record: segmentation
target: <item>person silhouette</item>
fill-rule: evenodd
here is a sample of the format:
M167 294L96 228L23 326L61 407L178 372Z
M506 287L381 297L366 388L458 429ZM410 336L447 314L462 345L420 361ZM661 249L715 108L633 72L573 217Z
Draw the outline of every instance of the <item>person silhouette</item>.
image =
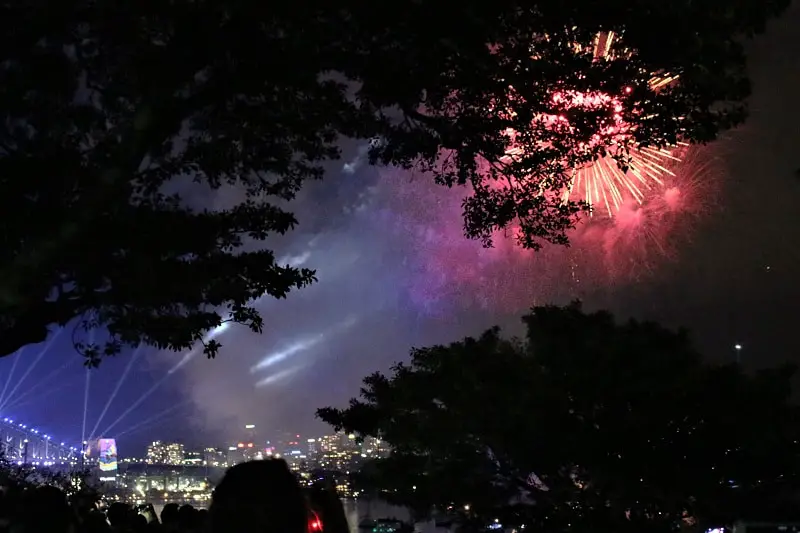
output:
M281 458L242 463L229 469L214 491L209 512L211 533L308 533L309 510L302 491L295 477Z

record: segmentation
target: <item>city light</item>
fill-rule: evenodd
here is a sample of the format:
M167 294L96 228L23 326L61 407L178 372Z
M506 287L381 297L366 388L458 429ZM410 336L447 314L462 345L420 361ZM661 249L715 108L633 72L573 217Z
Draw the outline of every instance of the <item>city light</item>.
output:
M60 464L72 468L88 468L98 472L98 480L104 484L113 484L119 489L122 500L133 503L147 501L208 503L214 483L208 480L218 478L225 468L243 462L268 458L283 459L304 485L313 483L309 473L317 469L341 472L343 476L358 470L364 462L385 455L389 450L380 439L367 438L361 441L354 434L340 433L309 438L296 433L282 433L260 442L253 437L254 424L245 424L244 429L250 437L220 448L207 447L194 451L187 450L182 443L156 440L151 442L144 457L118 457L115 438L93 438L86 440L79 446L70 446L34 426L12 421L7 417L0 420L0 430L4 435L7 457L16 464L34 467L52 467ZM348 479L336 479L335 487L342 497L356 497L359 493L351 488ZM323 529L321 520L316 516L309 519L309 531L320 533ZM213 474L209 468L220 469Z
M148 446L146 462L149 464L181 465L184 463L185 455L184 445L179 443L168 443L160 441L154 441Z

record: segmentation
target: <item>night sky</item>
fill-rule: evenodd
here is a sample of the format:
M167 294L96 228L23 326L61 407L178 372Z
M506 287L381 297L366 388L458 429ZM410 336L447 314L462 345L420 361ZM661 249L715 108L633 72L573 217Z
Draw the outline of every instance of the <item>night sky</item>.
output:
M800 5L796 5L749 49L754 92L749 122L696 156L712 162L717 183L701 190L706 195L703 215L660 236L672 251L667 258L650 252L645 261L616 273L615 263L625 252L604 256L579 250L548 250L534 258L502 244L490 251L460 237L459 192L436 188L422 177L363 165L363 146L348 143L343 160L331 165L326 180L308 186L294 205L301 226L290 235L269 243L282 260L318 269L319 283L282 301L266 300L258 304L267 322L262 337L232 325L217 337L224 346L217 360L145 349L139 353L100 425L96 421L132 358L130 353L105 362L90 374L86 431L102 432L127 410L131 411L103 436L117 438L122 456L140 452L145 442L155 439L177 439L189 444L225 445L240 438L244 424L255 423L265 437L272 429L319 433L327 429L312 417L316 407L342 403L357 392L361 377L404 357L411 346L450 341L497 323L516 332L520 313L533 304L564 303L579 296L590 309L609 308L621 317L647 318L690 329L702 353L715 360L734 357L734 345L741 342L743 363L752 368L790 360L800 362L795 332L800 296L800 173L800 39ZM23 356L0 359L0 391L15 366L0 403L2 413L33 424L60 439L78 443L83 428L86 373L66 331L32 367L43 345L28 347ZM211 198L192 199L222 205L238 197L236 191L226 190ZM568 266L578 263L578 275Z

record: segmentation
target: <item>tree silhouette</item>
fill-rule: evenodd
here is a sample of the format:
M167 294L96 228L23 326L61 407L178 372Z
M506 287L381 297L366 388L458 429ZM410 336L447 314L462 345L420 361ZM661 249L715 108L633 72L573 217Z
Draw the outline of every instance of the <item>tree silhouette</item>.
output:
M528 337L523 341L504 340L497 329L448 345L412 350L410 364L398 363L389 376L377 373L365 378L360 399L353 399L347 409L322 408L317 415L336 428L382 438L392 447L391 456L372 465L372 480L393 501L426 510L454 505L467 523L486 524L497 517L505 527L525 526L548 531L642 530L665 532L690 523L699 529L723 526L744 518L773 518L797 484L797 408L789 404L791 369L775 369L750 377L734 365L716 366L703 363L683 332L675 333L650 322L615 323L610 313L584 313L578 304L566 308L538 307L524 318Z
M111 335L109 344L84 348L92 363L126 344L144 343L180 351L203 339L205 333L228 318L260 332L264 321L251 303L261 296L280 297L315 280L313 271L280 264L269 250L248 244L291 230L297 222L286 206L306 180L322 177L322 162L339 157L338 141L344 137L371 140L370 161L430 171L440 184L469 185L474 193L465 202L465 233L490 243L493 231L518 219L524 246L566 242L565 231L585 205L557 201L550 192L560 189L570 169L608 152L607 142L584 144L607 128L610 109L570 110L570 130L535 127L532 118L560 112L552 97L555 90L625 95L625 119L633 125L630 142L659 147L677 140L704 142L743 119L748 86L741 43L787 6L789 0L695 1L607 1L600 10L585 2L443 1L433 6L417 1L392 2L391 6L352 1L336 4L293 2L278 7L248 0L216 4L202 0L90 2L80 0L24 2L16 0L0 5L0 171L2 222L0 261L0 356L46 338L49 328L81 318L90 326L106 326ZM203 210L186 202L185 195L231 185L241 192L239 201L224 209ZM597 62L589 52L599 32L616 32L619 54ZM656 91L646 82L655 72L680 77L681 83ZM508 129L516 130L523 155L511 162L501 160L509 145ZM205 353L215 355L219 345L210 340Z

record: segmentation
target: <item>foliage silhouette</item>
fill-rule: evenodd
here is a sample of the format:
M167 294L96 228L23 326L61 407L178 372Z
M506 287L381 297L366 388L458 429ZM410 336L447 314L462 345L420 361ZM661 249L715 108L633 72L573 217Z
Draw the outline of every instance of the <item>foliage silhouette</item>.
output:
M6 490L20 491L41 486L52 486L62 490L67 497L86 503L96 503L100 498L100 492L92 485L88 469L64 471L54 468L37 466L30 464L20 464L8 458L4 453L0 452L0 485Z
M464 203L465 233L489 244L494 231L518 220L522 245L536 248L545 242L566 243L566 232L585 205L557 202L549 192L561 188L570 168L602 155L609 148L602 143L587 151L582 144L607 126L608 110L571 110L569 132L532 127L531 118L553 112L553 90L613 93L631 86L624 110L636 143L658 147L676 141L705 142L744 119L748 84L741 41L763 30L767 20L785 10L789 0L695 1L610 0L600 9L586 2L444 1L433 6L415 1L394 2L389 6L364 2L324 3L294 2L279 7L249 0L219 4L198 0L97 3L82 1L14 1L0 6L0 174L3 242L0 252L0 356L45 339L50 328L80 320L82 327L106 326L111 340L105 344L80 346L90 363L142 342L164 349L181 350L203 341L207 332L229 319L260 333L265 323L252 302L263 296L279 298L314 281L314 271L282 264L259 242L292 229L297 222L287 205L305 181L322 177L322 163L338 157L340 138L372 139L369 161L429 171L444 186L469 185L473 192ZM240 192L239 201L216 210L194 208L185 198L230 185ZM620 53L614 60L593 62L589 49L599 31L620 34ZM508 127L517 131L526 155L510 164L499 160L509 146ZM645 81L655 72L680 76L681 83L656 93ZM204 351L213 358L220 344L210 339Z
M703 363L684 332L675 333L650 322L616 323L608 312L586 313L577 304L567 307L536 307L524 319L528 336L523 340L504 340L497 329L450 345L413 349L410 363L397 363L389 376L377 373L365 378L360 400L354 398L346 409L321 408L317 415L337 429L383 438L393 448L390 456L371 465L371 482L390 500L424 512L449 506L470 511L460 513L462 522L484 526L497 517L505 527L525 526L544 531L674 531L676 527L716 528L744 518L775 519L797 487L797 407L789 403L791 368L774 369L750 376L734 365L719 366Z

